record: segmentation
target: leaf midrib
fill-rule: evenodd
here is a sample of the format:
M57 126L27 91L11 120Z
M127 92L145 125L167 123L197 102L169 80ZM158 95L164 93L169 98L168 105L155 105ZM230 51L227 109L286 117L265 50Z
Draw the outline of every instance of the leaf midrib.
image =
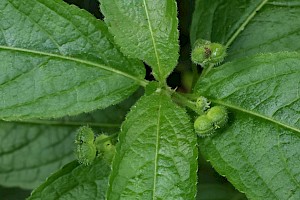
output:
M57 58L64 60L67 60L77 62L82 64L87 65L94 67L98 67L104 70L120 75L133 80L139 84L140 85L144 87L148 84L147 83L146 81L133 76L127 73L115 69L108 66L103 65L93 62L81 59L68 56L45 52L27 49L16 47L11 47L0 45L0 49L12 51L22 52L25 53L37 55L50 57Z
M34 119L32 120L13 121L11 121L9 122L16 123L26 124L43 125L62 126L74 127L85 126L83 125L88 125L92 127L107 128L119 128L121 124L117 123L103 123L99 122L83 121L67 121L49 120L44 120ZM0 120L0 124L1 122L5 122L7 121Z
M157 125L156 132L155 151L154 169L153 182L153 193L152 198L153 200L155 199L156 187L157 174L158 158L158 152L160 137L160 124L161 112L162 104L161 100L163 100L160 98L158 106L158 114Z
M143 0L144 7L148 23L148 25L151 37L152 42L155 55L158 69L159 73L159 76L162 75L161 68L160 64L159 57L156 45L156 40L155 40L152 28L152 26L149 15L148 10L147 4L146 4L145 0Z
M300 129L298 129L289 125L276 120L272 118L255 112L241 108L241 107L231 104L229 104L223 101L219 100L215 100L211 99L211 102L222 105L229 108L245 113L251 115L268 121L272 123L276 124L280 126L288 129L299 134L300 134Z
M225 46L228 48L238 36L245 28L255 16L258 11L269 1L267 0L263 0L250 14L246 19L234 33L229 39L226 43Z

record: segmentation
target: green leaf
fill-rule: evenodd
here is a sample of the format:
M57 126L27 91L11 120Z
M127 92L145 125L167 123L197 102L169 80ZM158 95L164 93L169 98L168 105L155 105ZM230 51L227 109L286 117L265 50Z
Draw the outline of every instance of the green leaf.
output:
M0 137L0 161L1 165L0 170L0 184L10 187L16 186L28 189L31 189L35 187L51 173L59 168L64 164L74 159L74 138L76 127L71 127L60 125L55 126L30 124L1 122Z
M95 199L104 200L107 187L108 187L108 178L110 171L110 165L106 162L100 158L97 158L92 165L87 166L78 164L78 162L74 161L66 165L60 170L55 173L47 179L44 183L34 190L32 194L28 200L35 200L39 199L44 200L54 200L58 199L71 200Z
M275 1L261 0L230 1L226 0L213 0L208 1L202 0L196 0L196 4L191 27L191 42L194 43L197 38L201 38L221 43L229 47L227 60L232 60L238 58L261 53L285 51L296 51L300 50L300 44L294 41L299 41L300 14L300 4L298 0L279 0Z
M105 109L101 110L97 110L90 113L78 115L78 116L67 117L61 118L63 119L47 121L48 124L56 125L57 124L65 124L64 123L71 125L79 126L88 125L97 128L98 130L96 134L103 132L114 133L119 131L122 123L125 119L126 114L127 114L134 103L141 97L144 92L142 88L140 88L128 98L120 103L119 104L110 106ZM41 123L46 122L44 119Z
M139 85L145 85L144 79L144 68L141 62L125 58L113 44L112 37L108 32L105 24L88 13L74 6L70 6L59 0L26 0L22 1L16 0L1 0L0 5L0 56L1 60L0 71L0 92L1 96L0 103L0 119L11 120L34 118L51 118L77 114L109 106L117 103L124 99L136 90Z
M208 162L204 160L201 153L199 151L198 164L199 168L198 169L198 178L197 195L196 199L199 200L247 200L246 195L241 193L232 186L225 177L220 176L212 167ZM201 140L200 136L197 140Z
M112 134L120 130L120 126L133 103L141 96L143 90L137 90L131 97L117 105L109 107L103 110L81 115L74 117L65 117L61 119L49 120L34 120L19 122L0 122L0 163L2 163L0 169L0 185L10 186L18 186L24 188L34 188L54 171L75 158L74 152L75 148L74 140L75 132L80 126L87 125L93 128L96 134L104 133Z
M300 195L300 155L299 151L300 145L300 84L299 80L300 74L300 53L277 53L271 54L261 55L232 62L212 70L206 77L198 82L195 89L195 94L207 96L214 104L226 106L229 110L229 123L225 130L219 132L214 136L200 141L200 147L202 152L220 174L226 176L229 181L238 189L246 194L249 199L297 199Z
M115 36L115 41L121 48L121 50L124 54L134 58L138 58L144 61L152 67L155 78L160 81L165 81L166 77L171 73L177 63L179 47L178 40L179 36L178 31L177 9L175 0L100 0L101 4L100 8L105 16L105 22L108 24L110 32Z
M192 125L186 113L183 109L172 103L170 97L165 95L162 90L161 94L156 92L148 96L145 96L140 99L128 115L122 127L122 131L120 134L119 140L110 178L110 185L107 198L112 199L194 199L196 194L196 186L197 178L196 174L197 168L197 158L196 135L192 129Z

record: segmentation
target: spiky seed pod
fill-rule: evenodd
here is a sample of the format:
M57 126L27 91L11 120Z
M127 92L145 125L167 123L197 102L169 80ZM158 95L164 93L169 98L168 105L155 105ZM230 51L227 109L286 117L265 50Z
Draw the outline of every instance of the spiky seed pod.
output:
M206 40L200 39L199 39L195 41L192 51L191 56L192 61L197 64L201 65L205 64L208 60L211 54L211 52L209 48L208 48L211 43L211 42Z
M75 143L77 144L76 151L76 157L79 163L81 163L85 165L89 165L92 163L96 156L96 148L94 142L94 133L92 129L86 126L82 126L84 127L80 127L77 131L75 139Z
M209 62L215 65L221 63L223 61L227 54L226 53L226 47L221 44L217 43L211 43L210 48L209 46L211 53L210 57Z
M77 145L76 155L78 162L83 164L86 165L90 165L94 160L96 156L96 148L94 144L92 143L82 143Z
M194 125L195 132L199 135L197 136L203 137L210 136L214 131L215 130L213 124L212 120L205 115L201 115L195 120Z
M215 128L223 128L226 124L228 121L228 114L227 109L223 106L215 106L211 108L207 111L207 117L212 120L213 124L214 124Z
M191 58L193 62L202 66L203 67L205 67L209 64L213 64L214 65L218 64L223 61L227 54L226 53L226 48L224 45L217 43L212 43L209 41L201 39L198 39L194 44L193 49L191 54Z
M93 143L94 141L94 133L92 129L86 126L82 126L84 127L80 127L77 131L75 139L75 143L79 144L86 143Z

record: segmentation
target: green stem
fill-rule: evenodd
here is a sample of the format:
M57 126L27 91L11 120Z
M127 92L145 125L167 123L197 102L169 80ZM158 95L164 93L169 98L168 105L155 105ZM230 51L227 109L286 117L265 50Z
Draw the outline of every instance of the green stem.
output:
M209 65L205 68L203 70L200 76L200 78L204 78L211 70L214 66L214 64L211 64Z
M139 83L139 85L145 88L148 84L150 82L147 80L140 80Z
M202 114L196 106L195 102L190 101L189 99L182 94L175 92L174 93L173 91L172 96L174 100L175 101L184 106L189 108L195 112L200 115Z

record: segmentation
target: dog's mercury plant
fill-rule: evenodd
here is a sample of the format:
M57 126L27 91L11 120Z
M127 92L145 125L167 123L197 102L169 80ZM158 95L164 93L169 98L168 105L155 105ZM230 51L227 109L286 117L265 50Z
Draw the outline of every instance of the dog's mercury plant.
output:
M18 188L33 190L27 200L82 199L106 199L110 200L137 199L149 200L160 199L207 199L212 192L220 199L237 199L274 200L299 199L300 195L300 94L300 37L300 7L298 1L268 0L245 1L211 0L180 1L170 0L100 0L100 10L105 19L101 20L86 11L60 0L0 0L0 7L0 137L0 189L3 199L25 198ZM179 24L190 28L190 38L180 41L188 36L179 37ZM209 176L205 179L199 177L213 169L229 181ZM192 12L184 8L194 8L190 26L179 14ZM173 80L173 73L179 61L176 73L183 77L183 85ZM146 76L153 75L152 81L146 79L145 65L149 66ZM17 191L13 197L10 187ZM183 9L178 13L178 6ZM189 30L182 30L181 35Z

